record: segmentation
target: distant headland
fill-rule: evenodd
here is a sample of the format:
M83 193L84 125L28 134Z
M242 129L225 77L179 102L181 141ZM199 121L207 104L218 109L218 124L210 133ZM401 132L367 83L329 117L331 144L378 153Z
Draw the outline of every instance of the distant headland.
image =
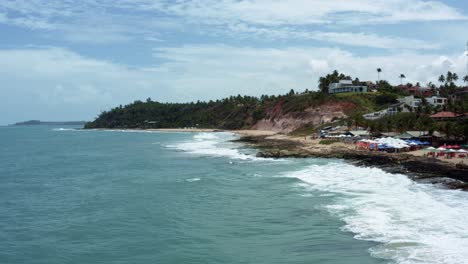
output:
M34 120L30 120L28 121L18 122L10 125L13 126L25 126L44 125L76 125L83 126L88 122L86 121L46 121Z

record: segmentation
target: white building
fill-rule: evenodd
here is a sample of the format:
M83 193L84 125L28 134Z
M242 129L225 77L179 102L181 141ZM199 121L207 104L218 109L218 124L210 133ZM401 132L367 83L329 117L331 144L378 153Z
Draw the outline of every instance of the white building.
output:
M414 98L414 96L413 95L398 99L399 102L404 104L409 107L413 109L413 110L417 108L422 102L422 100L418 98Z
M366 93L367 91L367 86L365 86L353 85L352 81L350 80L341 80L337 83L331 83L329 86L329 92L330 94L341 93L355 92L356 93Z
M415 99L413 95L398 99L399 103L403 103L414 110L415 109L420 105L422 104L422 99L416 98ZM435 107L439 106L443 106L447 104L448 99L443 97L435 96L430 97L426 98L428 104L429 104Z
M402 105L404 104L400 103L397 103L399 104L395 104L391 105L386 109L377 112L367 113L369 114L364 114L363 117L368 120L376 120L388 115L392 115L396 114L400 112L408 112L408 110L403 108Z
M389 106L387 109L372 113L364 114L363 117L368 120L376 120L388 115L392 115L401 112L405 112L416 111L417 107L422 104L422 100L411 95L403 98L398 99L399 103ZM448 99L443 97L436 96L432 96L432 97L425 98L429 104L435 107L439 106L443 106L447 104Z
M448 99L443 97L435 96L430 97L426 98L427 102L433 106L437 107L438 106L443 106L447 104Z

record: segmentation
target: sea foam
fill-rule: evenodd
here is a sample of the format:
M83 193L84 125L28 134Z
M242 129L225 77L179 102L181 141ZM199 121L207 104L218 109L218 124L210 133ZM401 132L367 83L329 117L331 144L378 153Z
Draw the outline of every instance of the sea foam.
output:
M190 140L177 143L176 144L166 145L166 147L173 149L180 150L188 153L200 155L225 157L238 160L251 161L272 160L274 159L268 159L256 157L254 154L244 153L239 150L239 145L229 142L231 140L236 139L236 136L230 133L224 133L220 132L212 133L204 132L202 133L198 133Z
M53 128L52 131L77 131L77 129L73 128Z
M353 232L358 239L378 242L382 244L371 249L371 254L380 258L391 259L397 263L450 263L455 264L468 263L468 192L446 190L430 185L416 183L401 174L390 174L376 168L357 167L343 162L334 162L326 165L312 165L302 170L286 174L285 176L297 178L307 183L309 188L313 191L319 191L335 195L325 207L330 213L339 217L345 224L342 230Z

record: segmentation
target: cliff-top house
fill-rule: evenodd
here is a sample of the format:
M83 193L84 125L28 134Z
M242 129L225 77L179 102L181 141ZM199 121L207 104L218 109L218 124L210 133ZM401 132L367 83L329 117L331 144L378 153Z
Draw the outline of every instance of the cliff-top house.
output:
M337 83L331 83L329 86L329 93L331 94L344 93L348 93L352 92L357 93L365 93L369 90L367 86L358 85L354 85L351 80L341 80Z

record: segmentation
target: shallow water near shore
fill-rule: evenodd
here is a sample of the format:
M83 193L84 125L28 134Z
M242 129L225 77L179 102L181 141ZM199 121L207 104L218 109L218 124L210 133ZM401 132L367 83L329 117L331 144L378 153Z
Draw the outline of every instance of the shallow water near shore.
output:
M0 263L468 263L468 193L415 183L403 175L388 174L379 169L358 167L341 160L309 159L274 159L257 158L254 150L230 141L237 136L227 133L183 133L75 130L71 127L38 126L34 127L0 127L0 211Z

